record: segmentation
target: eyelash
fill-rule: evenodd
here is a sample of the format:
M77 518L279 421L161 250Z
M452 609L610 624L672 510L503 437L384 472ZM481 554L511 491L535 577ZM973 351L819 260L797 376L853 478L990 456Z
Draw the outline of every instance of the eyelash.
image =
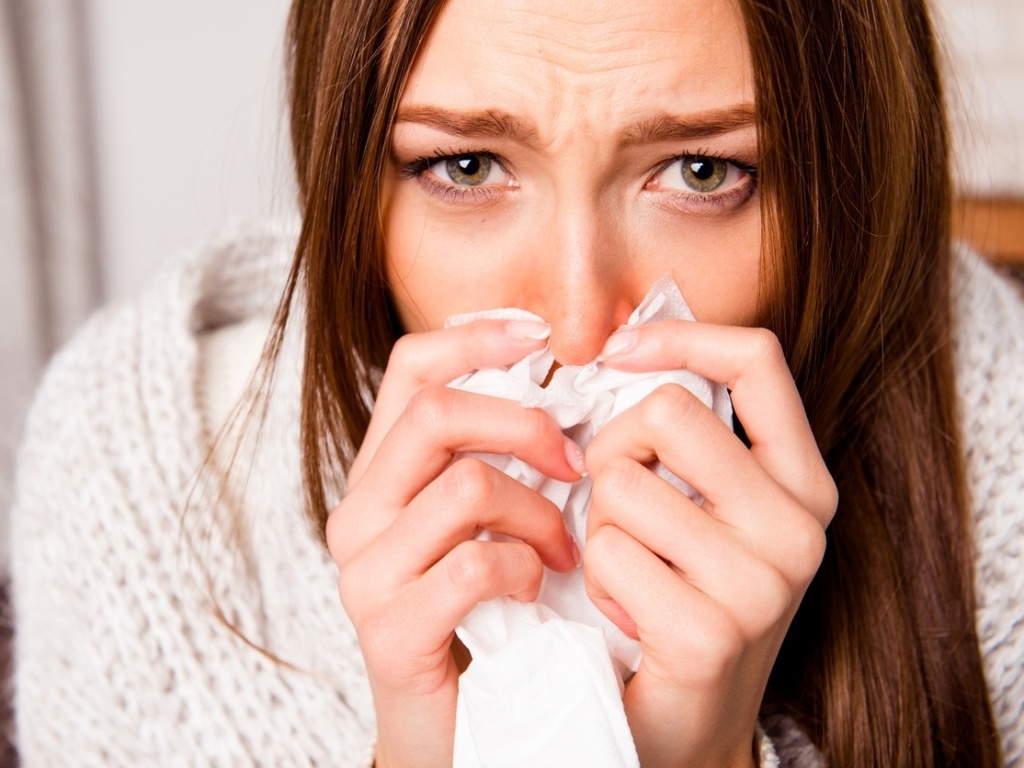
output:
M499 189L493 186L462 186L452 185L428 176L427 171L439 162L468 155L485 157L497 165L507 173L510 173L506 164L500 157L490 151L482 150L461 151L450 148L446 151L437 148L433 154L418 157L403 167L400 172L403 179L416 179L430 195L444 202L455 204L466 201L466 197L472 197L471 202L487 202Z
M737 207L747 201L757 191L758 171L757 166L720 154L701 150L693 153L685 153L673 156L663 161L652 175L652 179L662 173L674 163L684 158L701 158L726 162L749 177L749 183L735 185L724 192L706 194L676 190L666 190L659 193L665 200L666 204L678 209L690 209L685 212L712 213ZM484 156L510 174L507 165L498 155L486 150L457 150L451 147L447 151L437 148L433 154L420 156L405 165L400 172L402 179L417 180L430 195L446 203L457 204L467 202L483 203L492 199L495 193L507 190L508 187L452 185L431 177L427 173L431 167L442 161L467 155Z
M713 192L706 194L695 192L685 192L681 190L663 190L659 194L666 198L665 203L675 208L685 208L687 213L715 213L737 208L751 198L756 193L758 186L758 166L722 154L704 150L699 150L695 152L676 155L660 164L652 179L664 172L674 163L684 158L697 158L721 161L727 163L748 176L749 182L737 184L725 191L719 193Z

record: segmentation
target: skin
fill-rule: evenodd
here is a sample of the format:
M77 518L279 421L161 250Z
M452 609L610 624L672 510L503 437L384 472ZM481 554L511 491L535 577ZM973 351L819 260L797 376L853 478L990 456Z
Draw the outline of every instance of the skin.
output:
M745 107L751 115L754 97L748 51L738 10L726 1L617 3L451 2L445 8L407 85L394 134L394 168L385 188L387 268L399 314L407 330L436 329L452 313L502 306L526 307L552 323L551 349L563 364L588 363L661 275L671 272L697 317L707 321L750 324L757 306L760 221L756 194L742 206L724 210L679 199L680 174L658 170L677 154L700 151L757 162L756 133L752 125L720 136L630 145L624 142L640 123L666 117L694 120L715 112ZM404 182L397 170L417 157L452 152L488 150L502 157L509 174L496 173L485 197L462 192L462 200L426 192L421 184ZM435 107L467 113L501 110L532 129L528 143L508 137L465 137L412 120L418 107ZM514 185L499 183L506 175Z
M777 339L757 327L760 206L753 177L739 168L757 162L751 67L739 9L727 0L555 3L544 0L450 0L430 33L403 95L383 201L388 281L406 334L396 346L382 382L369 431L350 472L348 494L330 516L326 537L339 569L339 595L358 632L378 711L378 766L451 765L458 673L452 630L477 602L506 594L526 601L537 596L543 567L569 571L581 560L556 507L483 463L452 457L462 452L513 453L554 478L572 480L588 469L594 487L582 563L590 597L612 620L643 643L643 662L623 695L627 716L643 766L749 766L758 707L779 646L824 550L824 531L836 507L836 489L820 457ZM752 444L749 450L697 400L680 387L665 386L610 423L581 454L545 414L509 402L446 389L444 383L473 369L509 364L547 343L562 364L582 364L597 357L626 370L689 369L727 385ZM671 272L700 323L664 322L615 333L657 277ZM505 306L526 307L548 324L482 322L442 331L449 314ZM709 162L694 156L731 158L714 190L696 190L681 168ZM702 492L707 500L700 508L645 469L655 457ZM491 171L465 177L443 156L458 156L471 172L491 158ZM500 543L473 540L482 527L518 539Z

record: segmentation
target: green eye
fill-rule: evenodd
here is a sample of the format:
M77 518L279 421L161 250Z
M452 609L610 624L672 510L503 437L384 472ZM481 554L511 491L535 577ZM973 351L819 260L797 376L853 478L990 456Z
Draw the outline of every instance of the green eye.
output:
M491 169L491 158L481 154L468 154L452 157L446 160L445 168L449 177L455 184L467 186L478 186L487 180Z
M711 157L693 156L683 156L681 160L681 174L684 184L694 191L703 193L712 192L719 188L723 183L728 175L729 165L726 161Z

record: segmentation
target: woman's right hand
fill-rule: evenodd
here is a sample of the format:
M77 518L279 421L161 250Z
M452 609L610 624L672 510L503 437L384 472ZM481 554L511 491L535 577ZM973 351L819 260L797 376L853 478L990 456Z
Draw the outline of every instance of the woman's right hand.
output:
M569 571L580 559L559 510L540 495L478 459L453 457L466 452L512 454L555 479L574 482L583 470L582 453L544 412L510 401L448 389L444 383L473 370L511 364L543 346L548 326L542 323L515 321L478 321L465 326L405 336L396 343L383 378L368 432L349 473L347 495L329 516L326 541L339 570L339 598L356 629L374 695L378 732L377 767L451 765L459 671L452 654L453 630L477 603L505 595L532 601L539 591L543 564L557 571ZM484 542L474 538L483 529L515 538L513 542Z

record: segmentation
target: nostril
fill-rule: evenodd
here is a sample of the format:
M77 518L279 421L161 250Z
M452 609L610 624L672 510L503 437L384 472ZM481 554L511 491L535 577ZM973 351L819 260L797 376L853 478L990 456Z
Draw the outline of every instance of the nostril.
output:
M563 365L556 360L554 360L541 385L541 388L546 388L552 380L554 373Z

